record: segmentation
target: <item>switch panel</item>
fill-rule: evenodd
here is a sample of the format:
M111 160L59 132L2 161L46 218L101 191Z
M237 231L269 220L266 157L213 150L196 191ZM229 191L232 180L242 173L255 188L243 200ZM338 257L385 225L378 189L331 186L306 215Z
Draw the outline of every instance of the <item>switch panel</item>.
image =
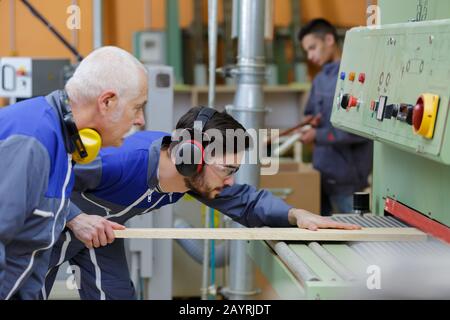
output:
M349 81L341 78L337 78L336 97L331 120L334 126L345 130L445 164L450 164L450 127L446 124L450 121L448 112L450 89L450 20L442 20L379 26L378 28L368 27L355 28L347 32L343 55L339 74L358 75L358 81Z
M17 98L28 98L46 95L55 90L64 88L65 82L65 69L71 65L69 59L38 59L26 57L5 57L0 59L0 97Z

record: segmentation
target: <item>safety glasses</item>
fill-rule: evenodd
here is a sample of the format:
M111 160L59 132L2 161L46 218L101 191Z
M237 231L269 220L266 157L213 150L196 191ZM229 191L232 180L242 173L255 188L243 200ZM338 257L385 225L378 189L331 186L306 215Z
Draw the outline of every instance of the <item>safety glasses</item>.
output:
M227 165L211 164L213 165L209 165L213 170L213 171L221 177L223 178L227 178L233 176L238 171L240 167L238 166Z

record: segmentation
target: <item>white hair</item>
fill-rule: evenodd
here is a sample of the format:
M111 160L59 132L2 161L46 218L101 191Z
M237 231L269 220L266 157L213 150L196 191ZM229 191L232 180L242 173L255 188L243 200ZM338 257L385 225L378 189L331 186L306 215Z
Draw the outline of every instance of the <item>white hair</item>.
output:
M134 99L140 94L140 89L142 85L141 74L147 75L146 68L132 55L128 52L117 47L105 46L94 51L84 58L75 71L73 77L69 79L65 87L70 99L78 103L88 103L96 100L101 93L107 90L112 90L116 92L122 104Z

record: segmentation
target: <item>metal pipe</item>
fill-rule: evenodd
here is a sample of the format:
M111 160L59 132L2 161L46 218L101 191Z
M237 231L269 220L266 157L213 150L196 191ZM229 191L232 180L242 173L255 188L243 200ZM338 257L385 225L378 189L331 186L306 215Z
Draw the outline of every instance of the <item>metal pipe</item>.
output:
M211 109L215 107L215 89L216 91L215 83L217 53L217 45L218 23L218 0L208 0L208 6L209 28L208 32L209 42L209 84L208 101L208 105Z
M176 241L197 263L201 264L203 260L203 255L202 251L203 241L196 239L176 239ZM220 244L216 245L215 250L217 252L216 265L221 268L225 266L226 257L225 256L225 242ZM193 226L183 219L177 218L174 223L174 228L193 228Z
M274 86L278 84L278 67L275 63L274 58L274 23L273 11L274 5L273 0L266 0L266 10L265 39L268 40L265 45L266 61L267 67L266 84Z
M203 245L204 241L196 239L176 239L175 241L180 245L189 256L199 264L202 264L204 255L203 250ZM226 261L226 249L225 242L223 242L214 246L215 256L215 265L219 268L225 267ZM194 227L182 219L176 219L174 225L177 228L191 228Z
M311 242L308 246L311 250L342 278L345 281L352 281L356 279L356 276L350 271L340 262L331 254L317 242Z
M214 108L215 102L215 75L216 63L217 41L217 32L218 34L217 22L218 4L217 0L208 0L208 28L209 62L209 80L208 103L208 107ZM204 244L203 268L202 273L202 299L204 300L208 298L208 290L209 286L208 275L210 261L210 241L205 239ZM209 210L206 211L205 218L205 227L209 228L211 220Z
M209 261L210 241L205 239L204 243L203 254L202 275L202 281L201 296L202 300L206 300L208 298L209 276ZM205 217L205 228L209 228L210 221L210 217L208 213L209 212L206 212Z
M306 59L304 52L298 39L298 33L301 28L301 19L300 4L300 0L291 0L292 20L292 27L291 34L292 42L294 46L294 62L295 82L302 83L307 82L307 76L308 72L307 68Z
M210 243L211 248L210 255L210 284L211 284L209 293L216 295L216 245L214 240L211 240L211 245ZM210 227L213 228L215 227L215 213L213 208L209 208L210 220Z
M193 17L192 30L193 36L193 40L195 44L196 48L194 51L194 85L199 86L206 86L208 83L207 78L207 66L205 65L203 49L204 45L203 15L203 0L194 0Z
M286 140L286 141L278 146L273 152L273 156L277 157L280 156L284 155L297 141L299 141L302 135L301 133L296 133L292 135Z
M144 0L144 29L147 30L151 29L151 9L152 5L151 0Z
M239 4L238 43L238 63L234 73L237 81L237 90L233 106L227 109L235 119L248 129L258 130L264 126L265 107L264 102L263 86L265 75L264 30L266 2L259 0L239 0ZM254 286L254 268L246 253L246 241L232 241L230 251L229 285L223 292L231 299L244 299L256 293ZM255 186L259 186L260 164L243 164L236 177L236 183L245 183ZM233 222L232 227L243 227Z
M133 282L137 286L136 291L136 296L140 297L141 293L141 289L143 289L139 286L140 280L140 272L139 268L140 264L140 253L136 252L132 252L131 255L131 264L130 277Z
M277 253L279 257L293 273L295 277L299 280L304 287L307 281L320 281L320 279L300 257L295 254L289 247L285 242L279 242L269 241L267 242L276 253Z
M94 0L93 3L93 48L95 49L99 48L103 46L103 0Z
M229 68L235 64L234 42L233 37L233 26L234 20L233 9L233 5L234 1L227 0L229 1L223 1L223 7L222 5L224 19L223 24L224 28L223 39L222 54L224 62L224 68ZM225 85L234 85L235 83L233 77L225 76Z
M72 31L72 43L73 47L78 48L79 40L78 34L78 30L77 28L73 28ZM78 6L78 0L72 0L72 5L77 6Z
M232 18L231 35L232 39L234 39L238 37L239 27L239 15L240 9L239 11L240 5L240 0L232 0Z
M15 56L17 54L16 49L16 7L15 0L10 0L9 7L10 5L10 54L11 56Z
M265 13L265 32L264 30L266 40L271 40L272 42L274 35L274 5L273 0L265 0L265 6L266 4Z

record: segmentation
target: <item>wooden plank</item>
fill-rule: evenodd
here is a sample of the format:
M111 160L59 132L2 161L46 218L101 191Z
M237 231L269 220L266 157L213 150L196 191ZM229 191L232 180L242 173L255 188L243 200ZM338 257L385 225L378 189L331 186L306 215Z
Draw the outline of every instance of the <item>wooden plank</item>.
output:
M303 93L309 91L311 87L311 83L294 83L296 84L287 85L263 86L263 91L266 93ZM188 93L203 94L207 94L209 89L208 86L198 86L180 85L176 85L174 89L176 93ZM215 88L217 93L235 93L237 89L237 86L225 85L219 85Z
M128 229L114 231L117 238L167 239L200 239L223 240L275 240L298 241L422 241L428 239L426 234L414 228L364 228L360 230L350 230L322 229L317 231L313 231L296 228L219 228L215 229L205 228L149 228L145 229L132 228Z

